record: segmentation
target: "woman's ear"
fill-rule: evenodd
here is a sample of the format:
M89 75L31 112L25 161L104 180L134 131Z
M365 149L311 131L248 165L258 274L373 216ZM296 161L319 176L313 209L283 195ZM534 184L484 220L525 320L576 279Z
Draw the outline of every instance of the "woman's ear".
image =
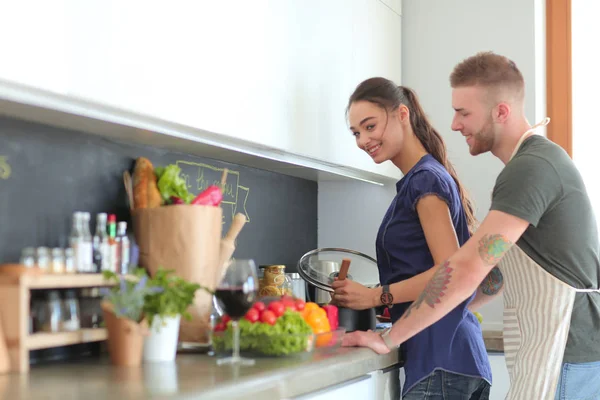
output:
M399 104L401 105L397 108L396 113L398 118L401 123L408 123L410 120L410 111L406 105L403 104Z

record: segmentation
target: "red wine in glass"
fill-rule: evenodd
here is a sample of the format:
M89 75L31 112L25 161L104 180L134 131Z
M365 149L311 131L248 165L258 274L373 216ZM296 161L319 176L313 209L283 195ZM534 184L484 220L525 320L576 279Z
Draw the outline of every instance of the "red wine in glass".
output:
M225 313L229 315L233 319L241 319L252 306L256 297L256 291L252 290L247 290L245 291L243 287L232 287L230 288L219 288L215 290L215 295L220 301Z
M246 365L252 365L256 362L254 360L240 357L240 338L239 321L252 306L256 299L258 288L258 281L257 277L256 266L253 260L233 260L227 269L225 275L215 291L215 296L220 302L226 314L230 315L233 334L233 353L231 357L223 358L217 360L217 365L231 364Z

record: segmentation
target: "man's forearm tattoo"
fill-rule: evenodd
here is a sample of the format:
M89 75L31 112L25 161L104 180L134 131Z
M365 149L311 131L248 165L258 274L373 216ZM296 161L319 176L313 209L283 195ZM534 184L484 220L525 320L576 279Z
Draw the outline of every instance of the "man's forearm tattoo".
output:
M487 265L492 266L497 264L503 256L511 247L514 244L504 236L500 234L485 234L479 241L478 251L481 258Z
M488 274L484 279L480 285L481 292L486 295L491 296L496 295L500 291L503 286L503 275L498 267L494 267Z
M445 295L445 291L451 279L452 275L453 269L450 265L449 261L445 261L436 271L431 279L427 284L424 290L416 300L411 305L404 314L402 318L407 318L413 309L418 309L421 305L424 302L432 308L441 301L440 299Z

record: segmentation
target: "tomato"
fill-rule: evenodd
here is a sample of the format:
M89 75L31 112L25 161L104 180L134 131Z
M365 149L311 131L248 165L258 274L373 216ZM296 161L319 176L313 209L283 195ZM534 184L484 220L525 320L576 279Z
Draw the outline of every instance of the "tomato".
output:
M216 332L221 332L226 330L226 324L221 321L222 322L219 322L215 325L214 330Z
M284 298L286 299L282 299L281 302L284 306L285 309L292 309L290 310L295 311L297 310L296 303L293 299L289 298Z
M282 295L280 299L281 301L286 300L293 300L293 297L287 294L283 294L285 295Z
M229 317L226 313L221 319L222 323L223 322L226 326L228 322L231 321L230 315Z
M269 310L265 310L261 313L260 318L261 322L266 323L270 325L274 325L276 322L277 318L273 311Z
M254 303L253 308L257 310L259 313L265 310L266 308L265 304L262 302L258 301Z
M260 314L258 310L254 308L252 308L246 313L245 317L249 322L254 323L258 321L259 319Z
M273 312L276 317L280 317L285 311L285 307L283 303L279 301L274 301L269 304L268 309L269 310Z
M297 299L295 300L296 310L299 311L303 311L305 308L305 302L301 299Z

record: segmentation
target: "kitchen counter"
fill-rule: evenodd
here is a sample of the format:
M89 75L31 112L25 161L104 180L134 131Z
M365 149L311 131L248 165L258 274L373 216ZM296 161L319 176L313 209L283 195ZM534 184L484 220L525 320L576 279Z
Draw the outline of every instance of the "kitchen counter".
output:
M330 354L313 354L299 358L259 358L253 367L216 366L216 358L198 354L178 354L175 363L144 364L140 367L113 367L107 359L93 360L38 366L33 366L28 374L16 374L0 375L0 399L83 399L87 400L104 399L137 399L160 398L185 399L238 399L251 397L257 399L275 399L290 398L316 392L331 386L354 380L375 371L389 369L399 365L398 354L377 355L369 349L359 348L341 348Z
M483 337L486 349L492 352L504 352L503 335L502 331L483 331Z

